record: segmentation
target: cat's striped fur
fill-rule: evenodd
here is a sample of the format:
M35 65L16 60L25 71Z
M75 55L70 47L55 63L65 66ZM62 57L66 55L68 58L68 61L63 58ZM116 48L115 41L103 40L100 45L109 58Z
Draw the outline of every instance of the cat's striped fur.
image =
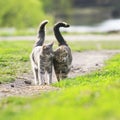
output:
M67 23L63 22L59 22L55 24L54 27L54 33L57 40L59 44L59 46L54 52L54 57L53 62L55 71L57 78L57 79L59 82L61 78L62 79L66 78L70 70L72 61L72 57L71 50L69 46L65 40L64 39L60 32L60 27L69 27L69 25Z
M45 85L43 84L47 83L49 84L52 83L52 72L53 56L53 49L52 51L53 42L49 44L44 44L45 34L45 25L49 22L47 21L43 21L40 25L38 32L37 38L37 42L36 40L34 47L30 56L31 63L33 71L34 77L34 81L33 81L35 85L39 84L40 85ZM46 83L46 79L45 81L46 76L45 78L45 73L47 73L48 79Z

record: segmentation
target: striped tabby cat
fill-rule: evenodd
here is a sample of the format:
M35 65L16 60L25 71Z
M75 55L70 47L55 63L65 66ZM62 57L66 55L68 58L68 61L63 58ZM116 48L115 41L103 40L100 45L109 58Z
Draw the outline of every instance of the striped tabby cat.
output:
M59 44L59 46L54 52L54 57L53 62L56 75L58 81L60 81L60 79L62 79L66 78L70 70L72 61L72 56L70 47L68 45L62 36L59 29L61 27L68 27L70 26L66 23L64 22L60 22L54 25L54 33L57 40Z
M30 57L32 67L34 76L34 84L37 85L37 84L41 85L45 85L46 81L45 80L45 73L47 73L48 79L47 83L49 84L52 83L52 72L53 56L53 49L52 51L53 42L49 44L42 44L44 43L45 35L45 25L49 22L47 21L43 21L40 25L38 32L38 35L37 40L35 44L31 54Z

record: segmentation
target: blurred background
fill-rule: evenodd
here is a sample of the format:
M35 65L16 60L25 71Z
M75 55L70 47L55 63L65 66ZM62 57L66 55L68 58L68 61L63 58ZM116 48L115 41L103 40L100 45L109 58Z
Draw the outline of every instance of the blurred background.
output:
M15 0L0 0L0 34L4 33L7 29L7 32L11 33L11 34L15 32L15 30L26 29L30 30L29 31L28 33L32 33L42 20L47 19L49 20L51 25L52 25L57 21L65 21L69 23L70 23L71 27L68 32L119 32L120 30L120 0L25 0L19 0L21 1Z

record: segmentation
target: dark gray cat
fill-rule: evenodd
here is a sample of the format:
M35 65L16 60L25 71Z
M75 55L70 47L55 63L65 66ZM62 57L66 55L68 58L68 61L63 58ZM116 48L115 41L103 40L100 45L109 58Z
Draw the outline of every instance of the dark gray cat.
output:
M30 57L32 67L34 76L34 83L35 85L39 84L40 85L44 85L46 83L45 79L46 77L45 78L45 73L47 73L48 78L47 82L48 84L52 83L52 72L53 56L53 49L52 51L53 42L49 44L45 44L43 45L45 37L45 25L49 22L47 21L43 21L40 25L38 32L38 38L34 46L36 46L33 49L31 54Z
M72 61L72 56L70 47L68 45L62 36L59 29L61 27L68 27L70 26L66 23L64 22L60 22L54 25L54 33L57 40L59 44L59 46L54 52L54 57L53 62L56 75L56 76L58 80L59 82L61 78L62 79L66 78L70 70Z

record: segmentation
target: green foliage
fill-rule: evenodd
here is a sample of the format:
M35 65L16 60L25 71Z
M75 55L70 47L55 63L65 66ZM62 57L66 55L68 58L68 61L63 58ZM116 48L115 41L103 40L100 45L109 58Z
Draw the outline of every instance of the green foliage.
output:
M36 27L41 21L45 19L49 19L51 22L52 23L54 18L61 15L69 17L68 16L68 15L70 11L72 2L70 1L66 4L64 0L58 0L60 1L54 0L26 0L28 1L23 0L17 1L19 0L4 0L6 1L0 0L0 6L1 10L0 13L0 27L9 27L24 28L28 27L28 28L32 27Z
M26 0L28 1L23 0L17 1L19 0L6 0L4 1L0 0L0 6L1 10L0 15L0 26L3 27L3 26L6 27L19 27L17 28L26 27L31 27L38 26L39 22L45 19L49 18L52 19L49 16L45 15L45 14L42 7L43 7L42 2L38 0Z
M72 0L67 1L63 0L42 0L43 2L43 7L46 12L53 15L55 18L56 19L60 18L61 19L68 20L66 21L70 20L66 18L68 18L70 13L71 13L72 4Z
M44 8L45 12L52 13L54 8L54 0L40 0L38 1L42 1L43 5L43 10Z

